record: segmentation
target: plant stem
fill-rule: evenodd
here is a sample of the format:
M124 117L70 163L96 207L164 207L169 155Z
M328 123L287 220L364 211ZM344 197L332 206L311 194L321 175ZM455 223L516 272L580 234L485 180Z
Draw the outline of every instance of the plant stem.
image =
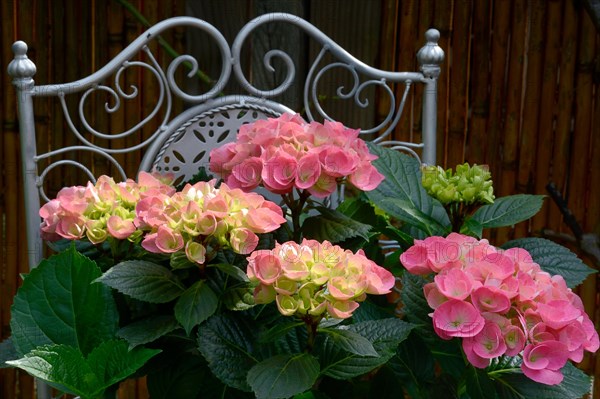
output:
M313 350L316 337L317 333L317 329L320 319L320 318L316 319L312 317L308 316L304 320L306 324L307 328L308 335L306 351L309 353Z
M310 195L306 190L301 190L303 191L298 191L298 199L294 199L293 193L283 194L282 195L283 200L289 209L291 213L292 221L292 238L295 242L300 243L302 236L301 232L301 228L300 217L304 210L304 207Z

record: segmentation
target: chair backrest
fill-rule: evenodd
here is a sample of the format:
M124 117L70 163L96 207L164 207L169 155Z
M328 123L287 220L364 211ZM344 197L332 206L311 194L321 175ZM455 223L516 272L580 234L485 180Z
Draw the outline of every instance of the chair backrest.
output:
M301 85L306 119L331 119L322 105L317 86L323 75L339 67L352 77L353 83L349 89L338 87L336 97L353 100L357 107L364 108L370 104L363 97L366 90L375 88L389 97L389 112L381 123L362 131L376 142L407 150L426 163L435 164L436 140L437 81L444 53L437 44L439 32L432 28L425 33L426 44L417 54L420 71L398 72L380 70L369 66L355 58L310 23L296 16L283 13L273 13L260 16L244 25L231 46L214 26L202 20L189 17L177 17L162 21L146 31L97 72L77 81L59 84L34 85L35 65L27 56L27 45L20 40L12 45L15 58L7 67L17 91L26 208L29 263L32 268L41 260L43 248L39 233L40 220L38 213L41 198L47 200L44 188L44 180L48 172L57 166L70 165L83 169L93 182L94 178L90 168L67 156L82 151L106 158L125 180L124 167L116 160L123 154L141 150L144 154L138 170L156 170L172 172L182 180L188 179L197 172L199 166L207 164L210 150L234 139L238 129L243 123L294 111L277 99L293 85ZM300 29L320 45L321 49L308 69L306 77L298 77L292 57L280 50L272 49L264 55L265 66L270 69L275 58L286 67L286 73L278 87L267 90L256 88L242 69L242 48L252 32L262 25L274 22L290 24ZM176 83L176 70L184 63L191 64L191 76L199 70L197 60L190 55L178 56L166 66L160 66L147 44L166 30L182 26L200 29L215 42L221 57L221 74L212 87L201 95L191 95ZM137 97L138 89L133 86L125 90L121 85L121 75L131 66L143 67L157 79L158 98L148 99L156 104L150 113L136 125L122 132L107 133L98 131L86 120L85 107L90 94L102 92L111 98L113 104L105 103L105 110L112 113L121 106L121 101ZM37 152L33 97L56 96L60 102L67 126L77 138L79 145ZM424 84L422 111L422 143L394 142L389 139L401 116L412 84ZM158 128L145 139L136 140L141 129L153 118L161 119ZM182 99L189 107L178 115L172 115L173 99ZM130 145L120 148L96 143L125 138ZM222 94L231 80L242 87L242 93ZM77 112L71 111L66 100L67 96L79 96ZM405 89L396 97L392 84L405 84ZM104 83L114 75L112 85ZM145 61L136 59L143 52ZM43 170L38 170L43 159L45 166Z

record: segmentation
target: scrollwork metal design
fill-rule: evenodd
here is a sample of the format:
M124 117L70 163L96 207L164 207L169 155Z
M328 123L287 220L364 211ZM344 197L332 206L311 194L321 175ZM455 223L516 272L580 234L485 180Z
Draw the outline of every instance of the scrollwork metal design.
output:
M123 181L127 179L127 177L119 162L105 151L98 149L85 146L70 146L38 155L33 160L37 163L41 160L50 158L54 156L66 153L82 151L85 152L91 152L101 156L108 160L116 169ZM37 179L37 187L42 198L46 201L50 200L47 196L44 189L44 182L47 175L52 169L62 165L68 165L76 167L84 172L92 182L96 181L94 174L86 166L79 162L68 159L50 162L39 175Z

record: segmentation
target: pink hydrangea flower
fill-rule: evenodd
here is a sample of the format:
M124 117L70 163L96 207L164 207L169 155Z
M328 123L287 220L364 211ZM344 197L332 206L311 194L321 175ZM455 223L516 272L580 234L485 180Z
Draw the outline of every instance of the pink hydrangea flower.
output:
M204 264L209 256L214 256L215 248L228 247L241 254L250 254L258 244L258 234L271 232L286 222L280 207L255 193L247 193L240 189L228 187L225 183L216 189L214 181L189 184L179 193L170 184L172 177L141 172L137 183L132 180L116 184L111 177L101 176L95 184L89 183L85 186L68 187L60 191L57 198L42 206L39 212L42 218L41 231L45 238L52 239L66 238L74 241L86 237L92 243L99 244L109 238L139 243L146 251L168 255L182 251L192 263ZM252 185L251 179L240 181L245 185Z
M277 194L288 194L295 188L308 191L312 195L322 198L332 194L340 181L347 180L360 189L365 191L374 190L384 178L371 163L377 157L369 153L367 146L359 137L359 131L347 128L337 122L326 121L322 124L317 122L306 123L298 114L285 114L280 117L257 121L242 126L239 130L236 142L227 144L211 151L209 169L220 176L232 187L250 190L260 185Z
M408 272L421 275L434 274L433 281L424 285L423 290L426 301L434 311L431 315L434 329L442 339L461 338L463 350L468 361L476 367L486 368L492 358L503 356L523 356L522 369L524 374L535 381L551 385L560 383L563 377L560 370L568 360L581 361L585 351L595 352L600 345L597 331L583 308L582 300L569 289L561 276L553 276L543 271L533 260L528 252L522 249L499 250L485 241L453 233L446 237L430 237L424 240L415 240L414 244L399 257Z

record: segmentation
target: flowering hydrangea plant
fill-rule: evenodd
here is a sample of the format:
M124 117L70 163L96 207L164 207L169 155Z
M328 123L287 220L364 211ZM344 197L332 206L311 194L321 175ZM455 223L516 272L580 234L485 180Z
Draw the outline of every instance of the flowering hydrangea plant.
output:
M40 209L42 235L59 253L42 262L26 276L13 304L11 341L0 344L0 359L83 399L115 398L118 383L136 372L147 374L149 396L182 399L203 397L312 399L381 397L393 388L398 396L417 398L457 397L474 399L528 397L551 399L578 398L586 394L590 379L570 364L598 349L598 335L580 300L572 291L591 271L573 253L555 243L537 238L523 238L494 247L482 237L485 229L514 225L533 216L541 207L543 196L522 194L494 199L490 173L478 166L460 165L454 174L437 167L423 168L415 158L358 139L358 132L335 122L307 123L295 114L243 125L236 140L211 152L210 169L222 177L222 181L205 178L174 189L170 177L146 173L120 184L103 175L95 184L66 188ZM324 207L322 199L347 182L351 183L347 198L335 207ZM250 190L260 186L283 197L283 208ZM13 348L14 357L3 356L5 347Z
M583 358L584 350L595 352L599 346L598 334L584 309L580 298L568 288L562 276L545 273L525 249L513 248L502 251L489 244L487 240L479 240L452 232L448 237L430 237L423 240L415 240L415 244L402 254L400 259L409 272L422 275L434 273L434 280L423 287L425 297L429 305L434 311L431 315L435 332L443 339L462 338L462 347L469 362L479 368L488 368L491 359L504 355L511 356L522 354L521 369L525 375L535 381L551 385L560 383L564 377L560 371L569 359L579 363Z

